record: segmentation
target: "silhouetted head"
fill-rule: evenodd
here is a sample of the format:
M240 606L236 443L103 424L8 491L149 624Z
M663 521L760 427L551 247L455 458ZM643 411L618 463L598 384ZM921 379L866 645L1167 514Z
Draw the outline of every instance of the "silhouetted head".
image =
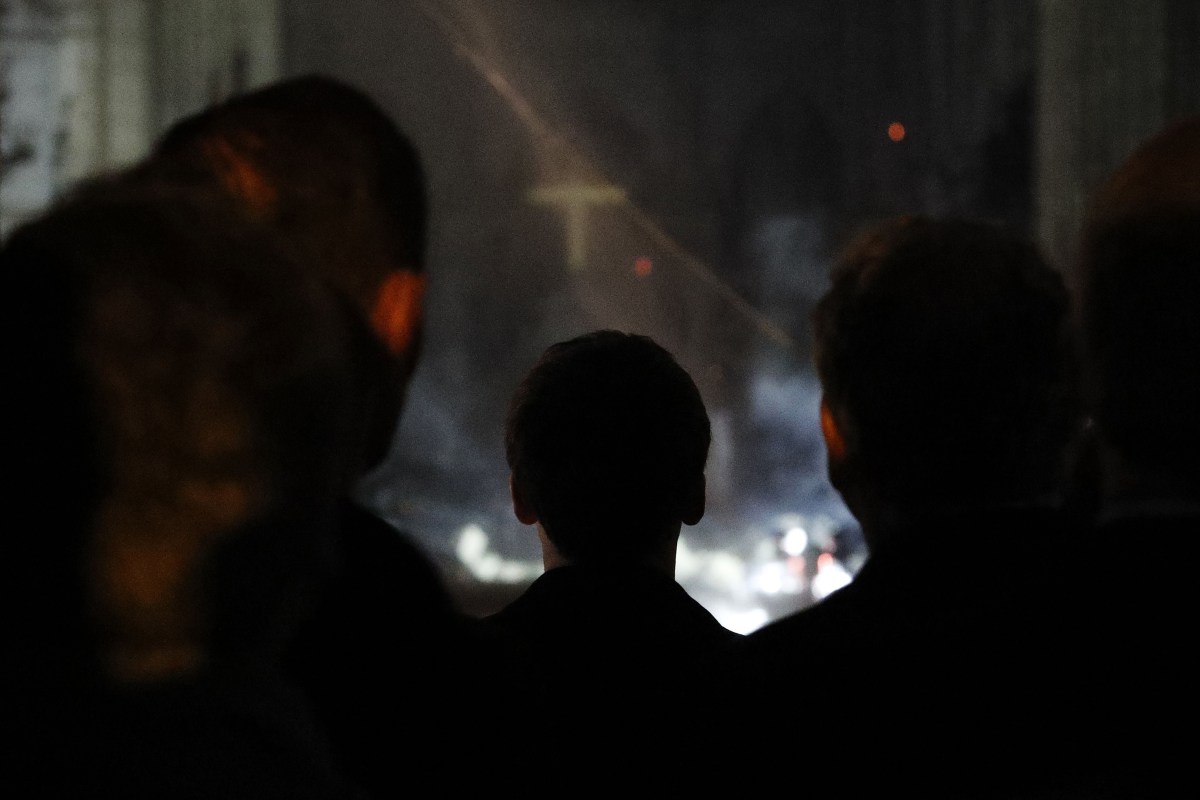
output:
M329 564L326 538L334 504L350 480L345 444L350 423L347 313L314 277L299 269L260 230L228 215L226 207L179 195L124 195L116 191L67 202L13 233L0 254L7 342L20 342L9 392L18 409L10 418L9 455L20 466L11 515L40 520L9 548L29 593L22 611L33 626L66 619L71 632L30 630L31 639L86 636L95 642L108 676L127 681L191 675L213 662L256 660L279 645ZM58 593L71 598L69 606L53 610L37 600L59 601Z
M696 524L704 512L704 471L710 440L709 418L695 383L669 352L647 337L605 329L550 346L521 383L512 400L506 424L506 449L517 516L527 524L539 523L561 556L572 562L636 563L656 559L667 549L672 563L681 524Z
M1043 261L1034 247L1001 227L977 221L905 217L887 221L865 233L843 253L832 272L832 286L813 311L817 368L824 392L823 425L829 447L831 478L859 518L877 513L879 504L905 513L934 508L1028 501L1054 491L1063 467L1064 449L1074 428L1070 350L1066 339L1068 299L1061 277Z
M237 214L264 225L279 236L298 264L313 269L352 302L381 347L372 384L363 388L375 396L377 421L369 467L385 456L420 349L428 214L425 177L418 153L403 132L375 101L360 90L332 78L312 75L282 81L232 98L176 123L161 138L150 157L132 173L147 181L214 189L230 199Z
M1079 269L1085 371L1089 398L1102 437L1120 458L1124 469L1139 482L1175 484L1171 491L1190 491L1194 498L1200 485L1200 185L1200 117L1190 117L1170 125L1141 145L1109 178L1095 196L1085 224Z

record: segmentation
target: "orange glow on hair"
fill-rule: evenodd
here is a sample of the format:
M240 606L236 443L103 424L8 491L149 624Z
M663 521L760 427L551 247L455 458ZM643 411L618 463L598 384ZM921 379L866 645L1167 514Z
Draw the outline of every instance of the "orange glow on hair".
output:
M421 273L405 269L391 271L380 287L371 319L373 329L390 353L396 356L405 356L412 345L421 322L423 297L426 284L426 277Z
M846 446L845 441L834 417L833 413L826 403L822 401L820 409L821 430L826 444L829 455L833 460L838 461L844 459L846 452Z
M226 139L214 138L205 141L202 146L205 157L225 190L231 195L241 200L254 215L264 215L270 212L275 204L278 192L251 160Z
M888 137L894 142L899 142L905 139L906 135L906 127L901 123L897 121L892 123L888 126L887 133Z
M650 275L653 269L653 261L648 257L643 256L635 259L634 266L635 274L639 277L644 278Z

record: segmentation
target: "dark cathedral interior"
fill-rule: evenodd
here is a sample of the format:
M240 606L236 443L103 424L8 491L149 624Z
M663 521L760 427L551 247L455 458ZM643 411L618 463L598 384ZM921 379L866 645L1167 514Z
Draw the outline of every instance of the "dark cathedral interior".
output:
M1065 270L1083 196L1132 143L1164 120L1200 107L1200 9L1189 0L1162 0L1137 9L1116 0L1097 2L855 2L532 0L514 3L353 0L293 0L276 8L273 70L281 76L323 72L357 85L379 100L417 144L428 170L432 206L427 337L391 459L360 486L363 500L422 540L470 606L486 612L516 593L540 571L536 537L511 515L502 440L505 405L521 374L546 345L598 327L644 332L668 347L696 378L714 426L705 519L685 532L679 579L733 624L747 630L822 596L816 565L836 565L833 586L849 579L864 555L860 532L828 480L817 418L820 392L811 365L810 309L827 285L831 257L865 225L897 213L954 213L1003 221L1029 234ZM42 155L61 167L63 130L27 137L18 95L41 86L15 56L48 39L49 17L71 13L72 4L6 2L7 36L17 45L4 62L11 78L3 124L7 184L42 180L50 196L67 182L58 174L34 175L31 142L45 141ZM246 84L264 45L247 33L206 80L210 99ZM169 87L149 83L160 103L139 123L151 133L172 121ZM185 34L159 30L159 50Z
M790 790L816 798L911 797L953 800L1173 800L1200 797L1195 760L1200 454L1200 0L0 0L0 323L5 326L7 507L4 714L14 732L4 796L308 800L520 794L715 796Z
M673 350L699 382L714 422L708 514L684 539L698 557L689 586L731 614L760 606L772 616L812 601L816 562L822 552L834 553L851 573L862 553L859 532L828 482L816 418L819 394L812 371L808 311L826 287L830 257L864 225L896 213L951 213L1003 220L1035 236L1066 265L1069 226L1052 209L1075 206L1084 187L1144 126L1197 107L1197 6L1166 2L1160 35L1146 24L1109 25L1129 12L1121 4L957 3L682 2L535 2L512 5L412 3L384 15L377 4L304 3L286 21L289 71L326 70L366 85L395 109L428 158L435 207L431 337L391 464L365 486L382 508L428 534L453 571L458 532L474 524L501 558L537 560L536 540L511 517L500 436L506 400L522 370L547 344L599 326L648 332ZM1152 50L1163 60L1155 93L1141 96L1131 84L1133 64ZM811 534L799 557L768 547L797 525ZM1080 152L1050 156L1058 137L1085 130ZM577 194L552 199L555 187L576 187Z

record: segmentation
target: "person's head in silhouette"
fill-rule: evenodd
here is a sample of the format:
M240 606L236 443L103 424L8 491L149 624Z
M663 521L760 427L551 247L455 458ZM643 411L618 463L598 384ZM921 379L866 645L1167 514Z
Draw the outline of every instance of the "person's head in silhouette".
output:
M1037 501L1053 496L1062 477L1065 447L1073 430L1072 383L1066 329L1068 298L1061 279L1031 245L997 225L967 220L904 217L885 221L865 233L842 254L832 273L832 286L813 310L816 367L823 387L822 419L831 479L861 523L872 548L892 523L914 515Z
M311 75L285 80L232 98L174 124L159 140L149 158L133 172L149 182L213 189L228 198L239 215L266 226L291 249L297 262L319 273L359 311L366 335L373 335L378 353L365 365L362 390L371 420L364 444L364 471L386 457L410 377L417 363L421 341L428 214L425 177L419 155L407 137L381 107L362 91L329 77Z
M23 341L16 364L18 412L11 419L10 454L22 464L14 513L34 526L17 544L29 597L67 604L33 603L24 616L34 640L70 639L63 647L94 656L94 675L122 684L190 679L215 667L260 664L273 659L328 567L327 529L335 502L350 481L349 455L342 457L350 424L350 337L345 309L317 279L299 270L263 231L226 214L227 207L177 195L122 194L117 188L65 203L13 233L0 255L6 289L4 317L11 341Z
M1096 194L1085 223L1078 277L1080 286L1085 382L1103 451L1110 495L1200 498L1200 204L1200 115L1177 121L1146 141L1111 175Z
M550 346L523 380L511 401L506 428L506 445L515 514L522 523L538 526L546 569L568 564L649 565L674 575L676 549L682 525L695 525L705 511L705 466L710 440L710 422L696 384L668 351L646 336L604 329Z

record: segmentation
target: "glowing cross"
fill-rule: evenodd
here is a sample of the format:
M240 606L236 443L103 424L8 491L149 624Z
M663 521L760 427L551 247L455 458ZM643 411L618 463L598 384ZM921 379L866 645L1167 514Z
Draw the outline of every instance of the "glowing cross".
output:
M529 198L536 203L560 205L567 214L568 263L572 270L580 270L584 267L587 253L586 213L589 206L624 202L626 196L623 189L610 185L593 185L577 182L533 189Z

